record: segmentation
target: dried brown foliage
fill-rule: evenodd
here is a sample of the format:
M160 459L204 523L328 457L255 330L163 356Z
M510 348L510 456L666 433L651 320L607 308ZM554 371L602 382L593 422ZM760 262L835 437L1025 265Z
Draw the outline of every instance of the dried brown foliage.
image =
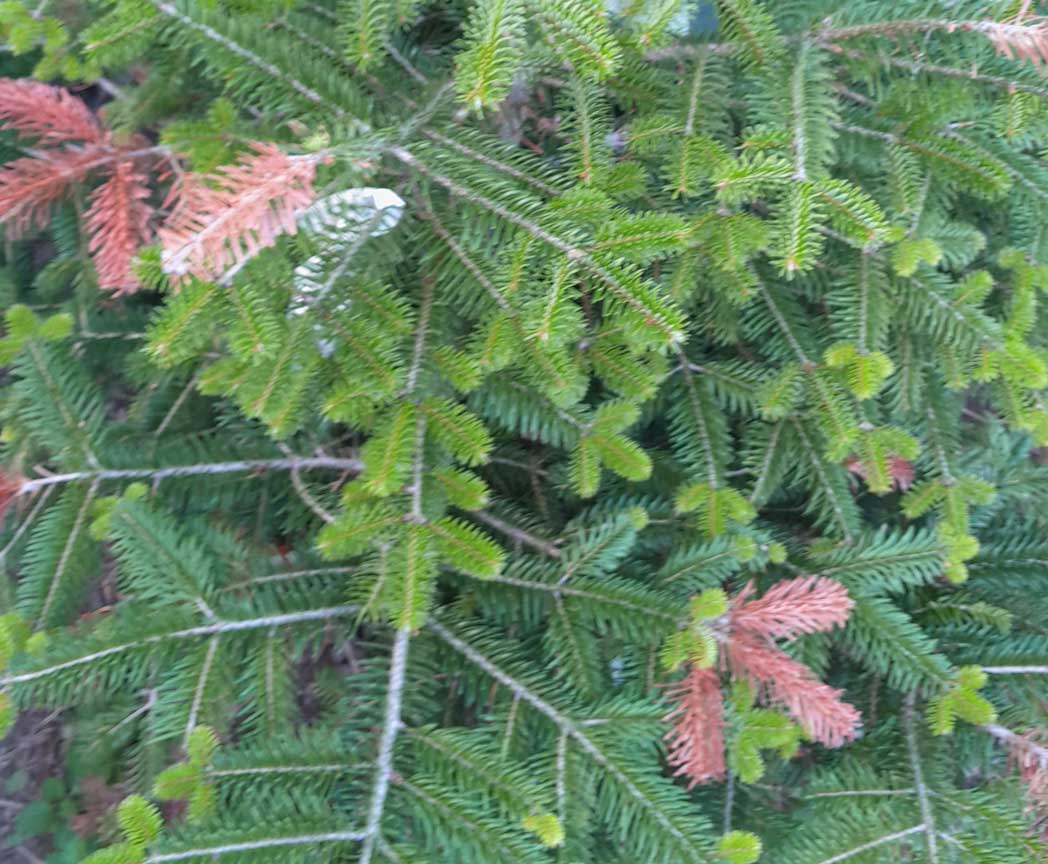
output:
M841 700L842 692L820 681L808 667L793 659L774 643L776 639L791 641L802 635L823 631L845 624L854 604L841 583L819 576L780 581L759 598L750 599L754 589L751 582L733 598L727 613L709 623L720 644L720 669L750 685L761 702L785 709L802 728L809 739L835 748L856 737L862 719L857 709ZM675 722L667 737L670 751L669 761L676 774L687 777L692 785L722 778L725 772L723 745L724 720L719 671L691 666L683 679L667 690L675 705L665 719Z
M6 224L10 236L17 237L48 222L53 204L70 194L73 187L99 174L106 179L91 194L91 205L85 217L90 236L89 247L96 268L100 288L116 293L131 293L140 286L131 266L135 252L149 240L149 221L152 210L146 202L149 193L146 166L156 158L156 150L137 137L125 143L117 143L112 132L103 128L85 104L64 89L28 80L0 79L0 121L24 137L36 140L37 148L0 169L0 223Z

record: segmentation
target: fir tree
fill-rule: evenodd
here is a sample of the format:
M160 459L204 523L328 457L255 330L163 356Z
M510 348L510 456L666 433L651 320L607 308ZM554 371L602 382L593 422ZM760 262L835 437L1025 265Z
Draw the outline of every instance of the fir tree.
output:
M0 217L9 241L3 252L3 560L9 573L0 593L0 727L26 707L61 709L68 729L66 783L92 773L128 791L83 852L93 864L193 861L586 862L1026 864L1044 859L1048 787L1045 543L1048 347L1040 297L1048 288L1047 21L1031 1L717 0L712 31L706 3L515 0L424 4L383 0L99 0L55 10L14 0L0 8L7 53L0 82Z

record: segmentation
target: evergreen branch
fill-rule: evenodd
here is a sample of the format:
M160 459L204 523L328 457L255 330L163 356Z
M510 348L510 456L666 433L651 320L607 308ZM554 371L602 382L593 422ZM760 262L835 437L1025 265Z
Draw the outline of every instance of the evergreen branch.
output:
M698 107L699 97L704 79L708 57L708 53L701 53L692 76L691 85L689 89L689 95L687 111L683 130L686 137L694 134L696 116Z
M915 60L881 53L873 54L851 49L838 49L840 55L848 58L862 61L873 60L887 67L898 69L914 75L922 74L935 75L986 84L1009 91L1027 92L1042 98L1048 98L1048 89L1028 84L1022 81L1011 78L980 73L975 66L967 69L941 65L921 60Z
M762 282L758 282L758 290L773 319L797 357L798 361L805 370L809 371L817 365L807 356L798 339L783 313L767 288Z
M177 203L158 235L163 247L162 264L164 271L179 280L191 275L205 281L215 280L227 285L246 261L263 248L273 245L280 233L296 233L296 213L305 209L314 199L312 184L316 165L326 157L319 154L289 156L274 145L255 142L252 146L253 153L207 176L187 175L178 185Z
M402 726L401 707L411 630L406 624L398 629L394 638L384 719L381 732L376 763L376 773L365 830L361 838L363 842L359 863L364 864L370 862L379 834L384 807L393 770L393 750L397 735Z
M785 419L775 425L768 441L764 456L755 474L752 491L748 499L751 504L756 504L758 500L762 499L765 493L764 487L770 475L770 471L776 454L776 448L785 426Z
M806 59L810 44L803 41L793 67L790 90L792 121L792 148L794 156L794 166L793 180L804 181L808 179L805 129L807 121L806 115L808 96L805 86Z
M301 845L350 841L359 842L365 838L361 832L330 832L326 833L278 837L198 848L192 848L175 852L153 854L145 860L144 864L162 864L166 862L179 861L207 856L215 858L225 854L248 852Z
M556 773L555 791L556 811L561 822L565 821L567 792L565 781L567 749L569 739L567 734L562 732L558 738L556 754L556 763L555 767ZM519 703L519 698L515 697L515 704Z
M518 527L509 524L485 510L470 511L471 516L491 527L518 543L528 546L551 558L559 558L562 554L561 550L552 542L540 538Z
M1001 742L1032 757L1038 761L1042 767L1048 769L1048 747L1035 743L1026 737L1022 736L1007 728L995 723L986 723L979 727Z
M999 51L1011 57L1013 53L1039 62L1043 59L1044 51L1040 44L1043 37L1041 22L1026 24L1020 20L1004 22L987 19L914 18L882 21L837 28L825 26L817 31L818 39L829 42L872 36L891 37L909 33L929 33L935 31L978 33L991 41Z
M56 378L42 346L33 340L28 343L28 356L31 360L34 370L40 377L54 406L58 412L65 430L76 440L87 464L95 468L99 467L99 461L91 441L86 423L81 422L75 406L70 404L67 391ZM19 494L23 494L28 491L35 491L35 487L26 487L28 482L22 484Z
M811 799L854 797L908 796L916 793L916 789L911 788L909 789L867 789L809 793L802 796L805 800Z
M910 764L914 779L915 788L919 804L926 841L926 848L929 864L938 864L939 859L936 838L936 827L927 788L924 781L914 720L915 692L907 696L903 710L903 724Z
M293 581L327 575L344 575L355 571L354 567L331 567L327 568L317 568L275 573L246 580L232 583L218 590L225 592L253 587L258 585Z
M835 864L881 846L898 841L919 832L925 832L924 824L920 824L873 840L818 862L818 864Z
M379 744L375 775L361 855L359 860L360 864L369 864L380 834L382 816L393 770L393 751L397 736L402 726L401 707L407 660L412 630L411 618L414 601L409 590L405 598L404 608L399 614L403 621L395 635L388 681L385 712ZM412 361L407 378L406 396L411 397L416 387L424 353L434 295L432 281L424 278L419 318L416 327ZM417 411L412 471L409 518L418 526L425 522L422 506L426 415Z
M74 140L100 144L105 141L105 136L97 120L86 104L64 88L26 79L0 78L0 120L6 126L23 134L51 144L64 144Z
M420 215L429 221L435 233L448 247L456 258L460 260L470 274L484 289L501 310L516 322L518 312L513 308L505 297L451 234L431 210L427 208L420 208Z
M681 349L678 353L680 360L679 370L685 385L689 412L694 421L698 436L704 452L707 469L707 481L711 489L715 490L720 487L720 479L719 475L721 468L716 457L708 425L695 388L695 384L691 372L691 365Z
M651 801L644 793L600 748L576 723L532 691L522 683L504 671L475 649L460 639L436 620L430 619L426 626L440 638L488 675L511 691L514 696L527 703L550 720L559 730L577 743L582 750L621 784L638 804L649 812L658 824L680 843L681 848L687 850L691 860L701 862L710 860L690 843L688 839L655 802Z
M217 620L207 624L153 635L141 639L112 646L32 671L0 677L0 688L41 679L61 671L87 665L104 658L133 651L139 648L169 641L178 641L265 628L286 626L311 621L319 621L331 618L350 617L360 612L359 606L346 605L290 612L240 620Z
M299 497L306 506L324 522L331 523L335 521L335 517L331 514L315 499L306 486L301 476L300 468L295 467L290 470L290 477L294 488ZM294 458L289 448L281 443L280 448L289 458Z
M809 438L800 421L793 418L792 422L815 474L820 483L820 487L826 496L830 503L833 514L841 529L843 538L850 543L853 539L853 534L849 527L849 523L842 505L826 473L825 467L814 444Z
M621 597L602 593L594 585L594 590L581 589L562 582L552 583L539 582L500 575L484 580L488 582L508 585L532 591L548 593L555 598L563 597L572 597L620 607L625 610L662 619L669 622L677 622L682 617L639 603L635 603Z
M59 590L63 577L70 562L75 544L80 537L91 506L97 492L99 482L97 478L91 485L79 509L55 567L50 584L43 603L36 618L36 629L42 629L46 627L50 610Z
M466 157L470 160L531 186L540 192L550 197L555 197L560 194L560 190L540 179L534 177L508 163L497 160L487 154L468 146L460 141L445 135L432 129L423 129L422 134L427 138Z
M291 775L315 773L343 773L351 769L341 762L336 764L304 765L283 765L222 769L209 768L206 773L208 777L219 779L231 777L252 776L261 776L273 774L287 774Z
M363 464L359 459L330 457L295 457L232 461L228 462L190 464L157 468L101 469L52 475L23 480L18 495L30 494L41 488L67 483L93 481L147 479L155 482L169 478L233 473L287 470L328 470L358 473L363 470Z
M534 222L513 212L502 205L484 196L467 189L452 179L435 171L402 147L393 145L388 152L409 167L429 178L455 196L462 198L502 218L564 254L602 282L619 303L642 316L646 322L662 333L667 343L673 345L682 339L683 334L670 323L663 314L650 308L634 296L622 282L584 250L550 233Z
M162 0L148 0L161 13L177 21L183 26L207 38L281 83L289 87L312 103L330 110L336 118L343 119L349 117L348 113L339 106L331 102L293 76L226 37L210 26L197 22L174 6ZM362 131L367 131L367 127L358 120L353 121Z
M187 382L178 396L165 414L157 428L155 433L157 437L161 437L196 387L200 379L201 372L197 371Z
M434 232L445 244L507 317L514 332L529 353L529 358L541 366L543 372L553 382L564 383L563 376L544 351L533 349L533 337L525 329L522 323L520 310L511 304L503 293L495 285L429 208L420 207L420 215L429 222Z
M61 487L51 486L46 488L43 494L39 497L26 517L19 525L9 541L0 552L0 566L5 565L8 554L34 522L47 503L54 491Z
M988 674L1007 675L1021 675L1032 674L1041 675L1043 674L1048 675L1048 666L983 666L982 671Z
M658 62L663 60L696 57L700 57L706 54L721 56L731 55L736 49L735 44L728 42L705 42L696 44L673 44L662 47L651 49L645 52L644 59L650 62Z
M198 718L202 705L204 693L219 644L219 636L215 635L209 641L204 660L194 692L183 737L183 748L187 745L191 734L196 727Z

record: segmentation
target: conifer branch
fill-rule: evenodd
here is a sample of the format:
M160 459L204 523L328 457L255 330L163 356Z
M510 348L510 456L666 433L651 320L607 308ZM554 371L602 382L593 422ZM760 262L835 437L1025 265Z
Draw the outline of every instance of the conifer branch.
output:
M96 149L89 148L77 151L44 151L39 156L21 158L0 167L0 224L6 224L10 236L17 239L34 227L43 227L49 222L51 206L67 193L73 183L83 180L94 169L115 162L119 157L114 154L99 155Z
M394 639L387 690L385 712L379 744L375 775L361 855L359 860L360 864L369 864L381 831L381 823L393 769L393 749L402 725L401 708L407 661L411 637L410 610L406 609L400 614L405 620L397 630ZM432 281L424 278L411 364L407 377L405 398L412 397L416 388L424 354L434 296ZM426 415L419 410L417 414L413 452L409 519L419 526L425 522L422 506ZM405 599L409 608L413 601L410 596Z
M303 845L344 842L361 842L365 836L360 832L328 832L326 833L286 836L212 846L193 848L175 852L159 853L149 856L143 864L161 864L208 856L216 859L223 855Z
M565 779L567 760L568 735L562 731L557 740L555 770L555 790L556 814L563 824L566 817L567 788ZM518 698L515 703L519 702Z
M720 487L720 467L714 451L709 430L702 407L699 403L699 399L691 372L691 366L682 350L678 352L680 361L679 369L683 379L687 396L689 412L699 433L699 440L704 452L707 472L706 479L711 489L715 490Z
M727 770L724 755L724 720L720 678L715 670L692 664L682 680L667 690L667 695L676 705L664 718L664 722L674 722L674 726L665 735L670 753L669 762L675 775L687 777L689 789L700 783L724 779Z
M551 558L558 558L562 555L561 551L554 543L538 537L518 527L509 524L485 510L471 511L471 516L500 532L514 541L534 549Z
M583 751L620 783L637 803L649 812L656 822L680 843L682 848L687 849L691 860L701 862L708 861L689 842L682 832L658 806L648 798L618 766L614 764L595 742L584 733L580 726L499 667L478 651L435 620L430 618L426 626L446 643L495 680L507 688L517 697L545 716L563 733L576 742Z
M278 234L297 232L296 215L313 201L312 183L316 164L326 157L316 154L290 157L271 144L254 143L252 155L207 177L186 176L177 188L177 204L158 234L163 247L162 263L165 272L178 279L191 275L205 281L217 278L266 247L273 245Z
M191 464L154 468L101 469L49 475L37 478L23 480L18 491L19 496L34 493L39 489L57 485L88 481L126 480L147 479L155 482L170 478L231 473L258 472L289 470L328 470L359 474L364 465L359 459L322 456L314 457L293 456L284 458L245 460L239 460L227 462Z
M161 0L148 0L161 13L177 21L183 26L198 33L244 60L249 64L290 88L309 101L330 110L334 116L340 119L346 118L348 114L344 109L326 99L314 90L283 70L234 42L209 26L197 22L181 12L174 6Z
M1029 666L1017 665L1019 666L987 666L981 667L983 672L988 674L1005 675L1048 675L1048 666L1039 666L1035 665Z
M132 270L132 262L138 249L150 241L148 225L152 209L145 201L150 194L144 173L136 169L134 161L122 160L116 163L109 178L92 192L90 208L85 215L86 228L92 234L88 247L93 257L100 288L118 294L133 293L140 283Z
M792 423L802 443L812 469L829 501L836 520L841 530L841 535L846 542L852 542L853 536L842 506L835 491L826 474L826 470L817 450L799 420L791 418Z
M671 326L661 314L649 308L629 292L624 284L582 249L550 233L534 222L511 211L502 205L484 196L467 189L452 179L430 168L403 147L393 146L388 152L406 165L424 175L451 193L495 214L566 255L603 283L614 297L626 307L642 315L652 326L663 334L668 345L674 345L681 340L682 334Z
M515 578L510 576L496 575L483 581L507 585L527 590L547 593L556 598L561 596L581 599L618 607L629 611L670 622L677 622L680 617L659 609L610 594L605 594L598 591L575 587L561 580L555 583L547 583Z
M194 690L183 738L183 748L187 745L191 734L196 727L203 700L204 693L219 644L219 636L215 635L209 640L204 659L198 678L197 684Z
M843 790L837 791L808 793L802 796L805 799L837 798L842 797L870 797L893 796L907 796L916 794L916 789L911 788L909 789L875 789Z
M832 864L849 859L868 851L890 843L894 843L914 834L924 832L925 826L920 824L906 829L883 836L818 862L818 864Z
M158 438L165 432L193 391L195 390L201 374L197 372L188 380L179 395L165 414L157 428L155 433Z
M286 626L311 621L319 621L331 618L351 617L359 613L359 606L346 605L290 612L240 620L217 620L207 624L154 635L112 646L32 671L0 677L0 687L38 680L68 669L86 666L104 658L130 652L140 648L169 641L178 641L265 628Z
M914 720L914 710L916 695L912 693L907 696L903 710L903 723L911 769L914 779L916 794L919 802L926 842L926 848L929 864L938 864L937 831L928 791L924 781L920 754Z
M22 134L48 144L65 144L75 140L90 144L103 144L107 138L87 105L64 88L26 79L0 78L0 122Z
M1028 59L1037 64L1048 60L1048 26L1042 18L1032 18L1026 21L1019 18L1008 21L997 21L985 19L962 20L938 18L916 18L870 23L838 28L825 27L816 32L821 41L831 42L866 37L891 37L909 33L929 33L935 31L977 33L989 40L999 53L1011 59Z
M75 544L81 537L81 533L98 489L99 481L95 479L85 495L66 540L61 554L55 566L45 598L36 619L36 629L42 629L46 628L51 608L58 594L63 578L71 561Z
M393 770L393 750L397 735L402 725L401 714L401 705L411 633L410 626L402 626L396 632L393 645L384 719L380 737L376 765L376 774L369 807L367 823L362 838L363 844L359 860L361 864L370 862L379 835L384 807Z
M777 446L785 425L785 421L781 421L774 426L766 447L764 457L758 467L754 477L752 491L747 500L752 504L756 504L766 493L766 487L776 452Z
M254 776L275 774L279 775L286 774L290 775L316 773L329 773L333 774L344 773L352 769L341 763L334 764L278 765L270 765L255 767L220 769L208 768L206 773L208 777L219 779L231 777Z
M850 49L845 50L838 47L827 46L841 55L850 59L863 61L874 60L884 66L904 71L914 75L924 74L970 81L985 84L1009 91L1025 92L1044 98L1048 98L1048 88L1038 87L1016 79L980 73L976 67L960 68L881 53L876 54Z
M1042 768L1048 769L1048 747L1039 744L1007 728L995 723L987 723L980 726L986 732L1009 747L1023 753L1040 764Z
M335 521L335 517L320 505L306 486L301 476L301 472L298 467L290 468L290 477L294 488L299 497L306 506L325 523L331 523ZM294 457L287 445L279 445L280 449L290 458Z
M61 487L57 486L48 486L33 505L28 515L21 522L8 542L0 552L0 566L5 565L7 556L16 545L24 534L34 523L36 519L47 504L52 494ZM13 501L13 496L20 493L15 491L8 493Z
M792 71L790 92L792 116L792 147L794 158L794 168L793 179L801 182L808 180L807 163L807 148L805 128L806 123L807 99L805 84L806 60L809 44L803 41Z
M806 354L793 330L790 326L771 294L763 283L758 282L758 291L778 327L787 341L803 368L810 370L817 365Z
M218 590L225 592L239 590L265 584L295 581L301 579L308 579L326 575L339 576L354 572L355 568L351 567L327 567L279 572L232 583Z
M560 190L540 179L532 176L508 163L494 159L489 155L432 129L423 129L422 134L427 138L466 157L470 160L499 172L535 188L539 192L552 198L560 195Z

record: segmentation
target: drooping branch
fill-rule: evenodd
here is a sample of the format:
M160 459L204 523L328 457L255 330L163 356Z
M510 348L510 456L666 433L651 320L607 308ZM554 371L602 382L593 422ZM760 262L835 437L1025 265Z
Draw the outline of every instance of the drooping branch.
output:
M145 202L149 195L145 174L137 169L133 161L124 159L116 164L110 177L91 194L91 205L84 218L90 235L89 248L93 258L100 288L118 294L132 293L140 284L130 266L138 249L149 241L148 224L153 209Z
M50 219L52 205L66 194L72 184L83 180L95 168L113 161L116 157L112 154L101 155L97 147L74 151L41 151L37 157L26 157L15 160L0 167L0 223L5 224L11 237L16 239L35 227L44 227Z
M687 777L689 789L700 783L724 779L726 771L724 755L724 722L720 677L714 669L704 669L693 665L683 679L668 690L666 695L676 704L663 720L675 724L665 736L669 750L669 765L674 768L674 775Z

